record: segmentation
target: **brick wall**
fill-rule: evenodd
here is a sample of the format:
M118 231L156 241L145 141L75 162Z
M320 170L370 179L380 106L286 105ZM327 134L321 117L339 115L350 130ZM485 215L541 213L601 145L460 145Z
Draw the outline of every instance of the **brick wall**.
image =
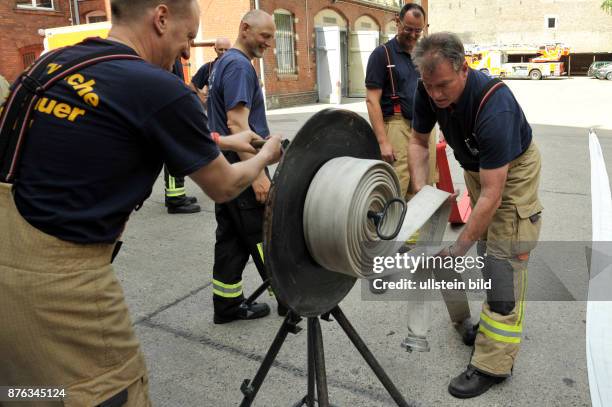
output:
M373 18L381 29L395 16L393 12L374 7L352 2L348 0L332 2L328 0L260 0L260 8L273 15L275 9L283 9L292 13L296 21L294 25L296 37L295 43L297 75L279 75L275 72L276 58L273 50L268 50L264 56L264 65L267 101L269 108L289 106L316 102L318 97L316 87L316 62L314 28L314 16L325 8L334 10L347 21L349 30L353 30L355 20L364 15ZM248 0L201 0L202 18L202 37L207 39L225 36L234 41L237 36L240 19L254 5ZM206 62L214 58L213 49L206 49L204 53ZM192 73L198 68L192 61ZM259 64L256 60L255 67L259 72Z
M394 17L394 13L380 9L346 1L340 1L332 3L328 0L309 0L307 9L306 2L302 0L261 0L260 7L272 15L276 9L284 9L291 12L296 19L295 27L296 39L295 43L297 68L297 76L285 76L279 75L275 72L276 58L273 52L268 51L264 57L264 66L268 100L270 107L277 107L316 102L318 97L316 85L317 76L314 28L314 16L325 8L330 9L341 15L347 22L349 31L355 29L354 23L359 17L366 15L372 18L381 29Z
M78 3L79 9L80 23L83 24L87 22L86 17L90 12L102 12L106 15L104 0L79 0Z
M55 9L51 11L18 9L14 0L1 0L0 5L0 75L4 76L8 81L13 81L24 70L23 57L24 53L34 52L38 57L43 47L43 37L38 34L39 29L71 25L69 0L54 0ZM87 0L78 2L84 7L84 14L95 9L104 10L104 0Z
M220 37L228 37L233 44L237 38L240 21L243 15L251 9L251 0L200 0L201 16L201 39L214 39ZM212 47L207 47L202 50L195 51L203 53L203 62L199 65L212 60L217 57ZM199 67L194 64L192 59L192 75L196 72Z

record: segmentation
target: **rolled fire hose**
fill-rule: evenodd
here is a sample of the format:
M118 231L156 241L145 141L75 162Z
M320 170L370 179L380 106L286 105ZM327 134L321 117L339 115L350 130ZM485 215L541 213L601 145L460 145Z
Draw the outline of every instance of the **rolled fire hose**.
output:
M389 206L381 226L382 232L388 236L402 222L397 235L393 240L385 244L368 244L382 241L376 231L376 224L368 216L368 212L380 212L388 202L400 196L400 188L398 179L392 167L385 162L376 160L357 159L352 157L339 157L331 160L321 167L312 181L306 197L303 218L305 238L310 253L317 262L330 270L360 278L379 278L381 274L374 273L372 269L374 256L394 256L405 241L429 221L439 209L447 207L448 193L428 186L424 187L418 194L409 201L403 221L401 207L397 205ZM427 234L427 243L440 243L447 223L447 219L439 218L436 230L442 233ZM392 274L397 271L392 270L382 274ZM430 240L437 237L438 241Z
M383 161L340 157L328 161L317 173L312 181L306 198L303 217L306 243L313 258L320 264L333 271L350 275L359 278L367 278L372 274L371 267L372 263L363 246L365 242L372 242L380 240L376 232L376 224L367 217L368 211L381 212L387 202L400 195L399 181L391 166ZM401 217L401 208L395 205L390 207L382 225L383 232L388 235L394 230ZM371 253L371 255L392 255L393 253Z
M368 212L380 212L388 202L400 195L399 182L392 167L384 161L337 157L324 164L313 179L306 196L303 219L305 239L311 255L318 263L330 270L363 279L380 278L381 274L374 273L372 267L374 256L394 256L407 239L420 229L419 242L425 242L429 245L439 245L442 241L449 214L448 193L428 186L424 188L408 202L403 220L401 206L393 205L388 207L381 227L383 234L389 234L402 222L398 234L390 241L383 244L375 244L381 241L374 222L368 216ZM429 327L429 304L425 302L424 292L411 292L408 310L408 336L402 344L405 348L425 351L429 349L425 336ZM435 248L425 248L417 246L409 255L435 254ZM413 274L413 279L427 279L431 274L431 269ZM382 275L387 276L397 274L402 270L386 270Z

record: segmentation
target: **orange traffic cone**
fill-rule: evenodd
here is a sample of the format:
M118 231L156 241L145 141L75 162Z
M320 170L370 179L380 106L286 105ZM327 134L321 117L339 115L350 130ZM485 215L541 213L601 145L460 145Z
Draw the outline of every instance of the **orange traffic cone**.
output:
M442 141L437 144L436 149L437 162L439 173L439 180L437 183L437 188L453 194L455 190L453 184L447 157L446 152L446 147L447 145L445 141ZM465 224L467 221L471 213L471 205L469 195L467 189L466 189L459 200L452 203L452 208L449 218L449 222L453 224Z

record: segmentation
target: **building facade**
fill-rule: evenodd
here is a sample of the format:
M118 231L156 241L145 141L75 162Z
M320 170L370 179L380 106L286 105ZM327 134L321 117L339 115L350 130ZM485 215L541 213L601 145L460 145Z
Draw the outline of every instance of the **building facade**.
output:
M494 0L429 0L430 32L449 31L456 32L466 44L490 45L503 44L530 44L541 45L555 43L564 43L572 49L568 61L570 74L585 73L590 63L596 60L612 60L612 15L605 13L601 8L602 0Z
M263 58L264 82L268 108L292 106L320 101L336 103L343 97L361 97L365 95L365 69L371 50L396 33L395 18L404 0L258 0L258 7L274 16L277 27L276 37L273 49L267 51ZM218 37L228 37L232 42L236 39L241 18L246 12L257 7L254 0L200 0L202 18L199 39L208 43ZM215 55L211 47L196 48L192 55L190 70L192 74L204 63L213 59ZM256 60L255 65L258 72L261 65Z
M39 56L43 49L43 37L39 34L39 30L49 28L76 24L77 20L81 23L105 21L107 17L104 0L0 0L0 74L11 82L33 61Z

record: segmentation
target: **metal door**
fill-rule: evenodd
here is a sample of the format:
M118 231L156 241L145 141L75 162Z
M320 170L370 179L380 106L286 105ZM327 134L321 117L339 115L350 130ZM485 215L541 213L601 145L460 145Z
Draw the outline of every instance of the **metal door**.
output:
M342 70L341 47L340 35L341 31L339 27L315 27L316 39L317 82L319 98L319 102L338 104L341 102L342 88Z
M350 33L349 50L349 97L365 97L365 77L368 60L372 52L379 44L379 31L356 31Z

